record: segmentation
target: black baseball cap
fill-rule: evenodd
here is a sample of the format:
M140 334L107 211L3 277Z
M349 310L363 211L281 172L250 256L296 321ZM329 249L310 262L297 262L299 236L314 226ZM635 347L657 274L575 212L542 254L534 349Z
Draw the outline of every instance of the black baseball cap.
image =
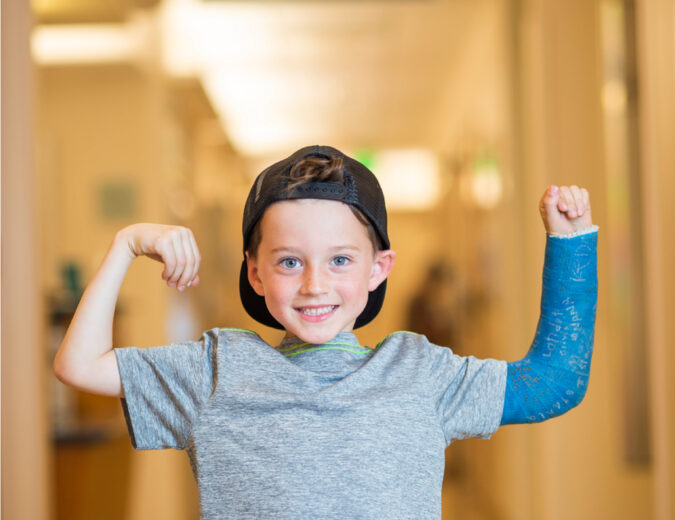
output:
M302 148L285 159L275 163L264 170L257 177L248 196L244 210L242 230L243 236L244 252L248 243L252 230L270 204L278 201L300 199L322 199L340 201L358 208L371 222L382 243L383 249L390 249L390 244L387 232L387 217L384 197L380 186L374 174L363 164L332 147L315 145ZM325 182L310 182L288 190L291 168L300 161L313 156L329 159L337 157L342 158L344 170L344 184ZM249 315L262 324L279 329L284 328L268 311L264 298L256 293L251 286L248 279L246 260L244 256L240 272L240 295L243 306ZM382 306L386 289L386 279L376 289L370 292L366 306L355 322L355 328L365 325L375 318Z

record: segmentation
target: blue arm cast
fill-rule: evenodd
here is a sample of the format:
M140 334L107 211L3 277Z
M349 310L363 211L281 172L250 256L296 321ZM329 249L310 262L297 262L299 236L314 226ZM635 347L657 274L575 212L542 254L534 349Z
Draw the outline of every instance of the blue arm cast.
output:
M540 318L534 340L527 355L521 360L508 363L505 400L501 424L529 423L543 421L566 412L581 402L585 394L589 379L597 300L597 231L596 227L592 232L569 238L547 236Z

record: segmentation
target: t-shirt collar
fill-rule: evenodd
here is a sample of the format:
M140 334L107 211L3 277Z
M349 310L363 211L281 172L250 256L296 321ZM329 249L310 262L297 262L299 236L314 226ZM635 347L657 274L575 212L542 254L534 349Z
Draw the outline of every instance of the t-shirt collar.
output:
M281 343L277 346L277 350L287 350L305 347L310 348L321 346L331 346L352 347L360 349L366 348L368 347L362 347L354 333L350 332L340 332L331 340L320 345L305 342L299 338L295 337L286 338L282 339Z

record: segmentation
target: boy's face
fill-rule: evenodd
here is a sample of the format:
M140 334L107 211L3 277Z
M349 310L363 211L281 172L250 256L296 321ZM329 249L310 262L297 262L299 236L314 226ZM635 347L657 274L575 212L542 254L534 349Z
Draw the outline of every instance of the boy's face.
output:
M255 260L247 254L248 278L255 292L264 297L270 314L285 328L287 335L315 344L327 342L340 332L352 331L355 321L366 306L369 291L373 290L388 276L396 255L392 250L375 252L365 227L358 220L346 204L336 201L312 199L302 199L274 203L264 213L261 222L262 239Z

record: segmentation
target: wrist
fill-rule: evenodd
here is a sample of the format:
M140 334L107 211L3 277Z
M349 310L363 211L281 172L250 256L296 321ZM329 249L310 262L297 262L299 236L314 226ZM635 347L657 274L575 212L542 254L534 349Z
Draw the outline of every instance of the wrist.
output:
M597 249L598 233L593 230L574 237L561 237L548 235L546 243L545 256L543 275L545 290L553 290L571 293L579 291L588 291L590 287L594 287L593 292L597 289Z
M131 262L137 257L140 256L136 251L134 240L134 235L133 231L134 225L130 225L118 231L115 235L111 248L113 250L118 254L122 255Z
M548 232L548 236L559 238L571 238L575 237L596 232L600 229L597 225L589 225L589 226L570 232L566 233L558 232Z

